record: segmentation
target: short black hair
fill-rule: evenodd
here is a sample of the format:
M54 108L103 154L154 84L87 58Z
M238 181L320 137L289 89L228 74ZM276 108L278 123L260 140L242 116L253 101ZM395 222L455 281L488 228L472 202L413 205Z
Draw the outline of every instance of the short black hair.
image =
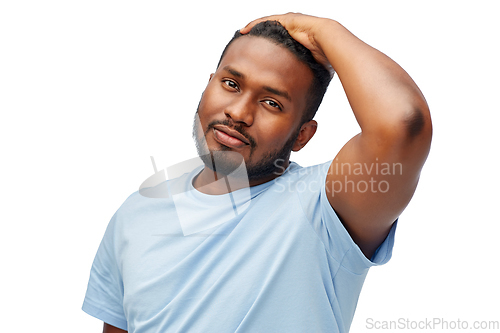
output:
M267 39L274 43L287 49L310 68L313 74L313 80L309 89L308 94L307 106L302 117L301 125L313 119L321 103L333 75L321 64L315 60L310 50L308 49L291 37L287 30L277 21L265 21L259 23L253 27L247 35L252 36L262 37ZM226 46L222 54L217 66L218 68L228 48L234 40L244 35L238 30Z

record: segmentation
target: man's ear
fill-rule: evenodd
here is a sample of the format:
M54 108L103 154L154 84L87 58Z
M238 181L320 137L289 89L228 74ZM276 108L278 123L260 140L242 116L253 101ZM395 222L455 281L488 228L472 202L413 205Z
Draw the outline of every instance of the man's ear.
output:
M302 149L314 135L317 129L317 123L315 120L311 120L308 122L304 123L301 127L299 134L292 148L292 151L298 151Z

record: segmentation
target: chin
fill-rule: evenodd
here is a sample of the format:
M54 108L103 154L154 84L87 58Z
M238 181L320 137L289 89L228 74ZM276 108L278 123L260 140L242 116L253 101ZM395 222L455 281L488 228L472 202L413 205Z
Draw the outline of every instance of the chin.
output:
M213 171L226 176L236 177L240 178L241 177L248 178L246 166L245 161L242 155L236 152L228 150L215 150L210 152L207 154L199 154L206 167Z

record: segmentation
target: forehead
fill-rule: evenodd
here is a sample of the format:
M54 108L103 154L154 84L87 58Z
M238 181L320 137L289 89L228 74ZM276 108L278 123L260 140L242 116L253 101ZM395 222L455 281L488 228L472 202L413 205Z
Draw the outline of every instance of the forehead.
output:
M307 95L307 92L312 82L313 75L311 70L306 64L302 62L290 51L284 47L277 45L266 38L253 36L242 36L233 41L229 46L216 72L221 71L228 66L243 74L246 79L257 84L270 85L280 89L286 89L294 101L298 101L300 95Z

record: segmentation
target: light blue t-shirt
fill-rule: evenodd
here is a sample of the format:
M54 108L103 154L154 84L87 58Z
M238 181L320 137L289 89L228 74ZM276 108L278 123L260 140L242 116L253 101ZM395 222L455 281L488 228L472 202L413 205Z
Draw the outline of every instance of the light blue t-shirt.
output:
M92 266L88 287L83 306L85 312L109 324L131 332L211 332L215 333L236 332L348 332L361 289L369 267L386 263L391 257L396 223L371 260L367 259L353 241L328 202L325 190L325 181L329 163L303 168L292 162L284 175L264 184L223 195L206 195L193 188L192 181L199 169L163 184L165 190L170 192L169 198L149 198L137 192L129 197L111 219Z

